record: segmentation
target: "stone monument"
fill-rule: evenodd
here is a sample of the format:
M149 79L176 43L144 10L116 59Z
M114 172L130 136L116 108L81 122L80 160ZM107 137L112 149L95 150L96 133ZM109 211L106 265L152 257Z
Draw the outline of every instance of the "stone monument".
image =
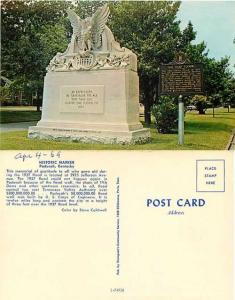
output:
M149 129L144 129L139 120L139 83L137 71L137 56L128 49L120 47L119 43L115 41L113 34L106 24L109 14L109 8L106 3L103 7L98 8L91 18L82 19L72 10L67 10L69 20L73 28L73 32L70 43L64 53L57 53L48 66L44 82L42 117L36 126L29 128L28 137L33 138L76 141L87 143L118 143L125 144L144 143L150 139Z

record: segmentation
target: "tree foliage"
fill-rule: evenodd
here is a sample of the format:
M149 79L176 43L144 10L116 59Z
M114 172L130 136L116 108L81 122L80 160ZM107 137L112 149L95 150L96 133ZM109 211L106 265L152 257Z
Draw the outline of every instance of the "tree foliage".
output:
M181 2L161 1L125 1L112 6L112 16L110 25L118 41L124 46L133 50L138 55L138 71L140 79L140 85L144 106L145 104L145 119L148 124L151 120L150 113L151 106L157 98L158 93L159 67L160 63L168 63L173 60L176 52L183 49L190 39L194 37L192 33L188 34L190 30L181 33L179 26L179 22L176 17Z
M66 49L67 41L65 27L65 10L71 3L67 1L37 1L29 0L17 1L13 0L9 1L5 0L2 4L2 68L4 75L14 81L13 86L15 90L23 90L26 94L36 90L39 95L42 91L43 79L49 61L56 52Z

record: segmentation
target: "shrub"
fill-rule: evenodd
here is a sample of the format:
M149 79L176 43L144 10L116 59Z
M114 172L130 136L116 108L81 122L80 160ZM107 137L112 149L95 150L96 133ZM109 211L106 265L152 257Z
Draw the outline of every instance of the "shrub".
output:
M10 91L9 86L5 85L6 86L0 86L0 101L1 105L5 105L9 103L7 102L10 102Z
M171 97L166 96L162 96L157 104L153 105L152 109L152 113L155 118L156 123L156 127L159 133L170 133L177 128L178 112L178 108Z

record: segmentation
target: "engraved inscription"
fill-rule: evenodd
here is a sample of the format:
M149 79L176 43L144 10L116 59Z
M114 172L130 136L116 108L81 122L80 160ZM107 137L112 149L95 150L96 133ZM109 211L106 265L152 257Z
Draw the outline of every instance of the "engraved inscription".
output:
M76 86L65 86L61 87L61 94L60 111L63 112L90 113L96 113L100 114L104 112L104 85L78 85Z

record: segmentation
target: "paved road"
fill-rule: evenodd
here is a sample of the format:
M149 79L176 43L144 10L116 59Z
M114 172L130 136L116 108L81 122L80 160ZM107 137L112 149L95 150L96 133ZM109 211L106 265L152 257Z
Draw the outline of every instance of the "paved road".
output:
M37 122L22 122L18 123L10 123L0 124L0 130L1 132L12 131L16 131L27 130L29 126L33 126L37 124Z

